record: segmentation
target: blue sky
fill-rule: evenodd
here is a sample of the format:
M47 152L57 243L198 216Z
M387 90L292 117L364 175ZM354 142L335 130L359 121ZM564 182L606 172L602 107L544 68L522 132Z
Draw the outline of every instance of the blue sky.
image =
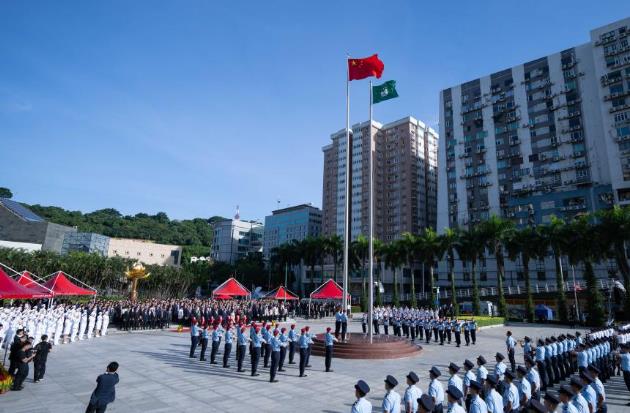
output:
M386 65L383 80L395 79L401 97L375 106L375 119L385 122L411 115L437 128L440 89L588 41L591 29L630 15L630 1L462 1L440 2L410 1L164 1L0 1L0 186L11 187L18 201L55 205L84 212L111 206L126 214L165 212L172 218L231 216L238 203L243 219L261 219L277 206L305 202L321 206L322 146L329 142L329 134L345 126L345 53L359 58L377 52ZM367 80L351 83L351 122L367 119Z

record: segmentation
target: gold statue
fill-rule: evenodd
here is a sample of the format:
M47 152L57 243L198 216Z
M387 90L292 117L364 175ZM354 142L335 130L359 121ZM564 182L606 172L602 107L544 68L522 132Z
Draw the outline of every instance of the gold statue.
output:
M140 263L136 263L131 269L127 269L125 273L128 279L131 280L132 284L130 295L130 299L134 302L137 298L137 290L138 280L148 278L151 273L147 273L145 267Z

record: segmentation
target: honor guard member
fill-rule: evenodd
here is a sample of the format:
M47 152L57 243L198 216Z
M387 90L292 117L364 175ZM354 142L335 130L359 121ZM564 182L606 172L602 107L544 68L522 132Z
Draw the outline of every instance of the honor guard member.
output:
M472 381L470 385L471 398L470 403L470 407L467 413L488 413L487 405L480 395L482 392L483 386L477 381Z
M511 371L514 373L516 368L515 355L516 340L513 338L512 333L511 331L507 331L506 336L507 336L506 341L506 345L508 356L510 363L511 367Z
M400 413L401 409L401 396L393 389L397 386L398 382L392 375L388 375L384 381L385 385L386 394L383 400L382 405L382 409L383 413Z
M431 325L432 321L428 318L426 318L423 325L425 333L425 339L427 345L430 341L431 337Z
M545 363L545 349L544 342L540 339L539 339L535 348L534 354L536 364L541 381L541 390L546 391L548 386L546 370Z
M494 373L497 377L499 381L497 385L497 391L502 394L503 392L503 383L505 371L507 370L507 367L503 361L505 357L501 352L497 352L495 356L496 363L494 369Z
M312 337L310 332L310 328L309 326L305 326L305 332L308 339L308 344L306 360L306 366L304 367L308 368L312 367L310 364L310 357L312 349L313 342Z
M594 389L591 385L593 381L593 379L588 372L584 371L579 374L579 376L582 382L582 388L581 393L584 398L587 402L589 406L589 412L593 413L597 412L597 395Z
M520 406L527 406L528 402L532 397L531 383L529 381L526 377L527 373L527 369L522 366L517 366L517 375L519 382L517 387L519 395Z
M337 339L340 337L342 318L343 312L341 306L340 307L339 305L338 310L335 314L335 332L334 334Z
M226 329L225 332L224 338L225 338L224 348L223 361L223 368L228 368L231 366L228 364L232 346L233 337L232 328L231 324L228 324Z
M525 361L525 357L527 356L531 356L532 354L532 349L531 338L527 336L525 336L522 344L524 355L524 363Z
M517 388L513 382L515 376L512 372L508 370L505 373L504 379L505 378L503 395L504 411L506 413L516 413L519 411L520 403L519 393Z
M265 339L266 343L264 347L263 367L268 369L269 365L269 361L271 354L271 343L272 335L270 329L271 331L271 325L269 324L268 323L263 331L263 338Z
M621 346L620 365L626 387L630 392L630 344L626 344Z
M424 394L417 400L418 404L418 413L432 413L434 410L434 403L432 397L427 394Z
M458 319L452 322L453 326L452 327L455 337L456 347L460 347L461 345L461 328L462 330L461 324Z
M499 392L497 392L496 388L499 381L496 375L493 374L488 376L485 383L485 393L486 395L485 400L487 407L488 413L503 413L503 398Z
M342 311L341 322L341 341L345 343L347 332L348 319L346 311Z
M438 380L438 378L441 374L440 370L437 367L433 366L429 372L430 378L431 380L428 389L428 394L432 397L434 404L434 413L443 413L444 391L442 384Z
M204 325L200 333L200 340L201 348L200 361L206 361L205 356L208 344L208 340L209 336L207 329L207 325Z
M415 385L419 382L419 378L415 372L411 371L406 377L408 387L405 391L403 399L405 411L405 413L417 413L418 409L418 400L422 395L422 390Z
M333 348L334 342L337 342L338 340L331 332L331 328L327 327L324 339L325 339L325 372L332 372L331 367L332 358L333 354Z
M470 409L470 402L472 397L472 393L470 392L470 388L471 382L476 380L476 376L473 372L474 365L471 360L466 359L464 363L464 367L465 371L463 382L464 387L463 389L463 393L465 397L465 406L467 411L471 410Z
M213 329L211 337L212 337L212 343L210 363L213 364L218 364L215 360L220 344L222 331L223 330L220 324L215 324L214 328Z
M386 312L383 316L383 321L384 333L385 335L389 335L389 326L390 322L389 318L389 314Z
M279 381L275 379L278 367L280 356L280 349L282 346L282 344L278 337L280 332L276 329L275 329L270 339L271 343L271 353L270 378L270 382L274 383Z
M447 388L446 392L448 399L448 404L447 413L466 413L464 409L460 404L460 400L462 399L463 395L460 389L452 385Z
M245 327L242 327L237 330L237 372L244 372L243 366L243 362L246 354L247 345L250 340L245 334Z
M577 408L578 413L588 413L590 412L588 403L581 393L582 387L582 381L578 378L575 377L570 380L570 385L572 390L574 394L571 399L571 403Z
M543 398L545 407L546 407L548 412L555 412L560 404L561 404L561 400L558 395L557 395L547 392L544 396Z
M525 361L527 372L526 377L531 385L531 394L533 399L540 400L540 396L541 382L540 376L535 366L534 361L531 356L526 356Z
M436 343L438 342L439 330L440 321L436 318L435 318L432 323L432 327L434 339L435 344Z
M571 401L571 399L575 394L571 387L567 385L562 385L559 390L559 395L561 402L561 413L578 413L578 411L574 404Z
M595 391L597 395L597 411L599 412L601 411L605 413L607 410L605 400L606 402L606 397L604 387L602 383L599 378L600 370L595 366L589 364L588 371L593 379L593 383L591 384Z
M445 322L445 331L447 339L448 344L451 344L452 338L452 323L449 317Z
M250 354L251 358L251 376L256 376L260 375L257 372L259 362L261 355L261 349L263 344L266 344L264 339L261 337L260 333L261 327L256 325L255 330L255 334L251 335L252 345L252 350Z
M463 382L462 380L457 374L460 368L460 367L456 365L457 364L451 362L448 367L449 372L451 375L448 381L448 386L453 386L457 387L462 394L464 389L463 386Z
M538 401L539 400L532 399L524 409L523 412L540 413L547 413L547 409L545 405Z
M372 404L364 397L369 393L370 389L367 383L363 380L359 380L355 385L355 394L356 400L352 406L351 413L372 413Z
M474 319L471 319L469 323L470 329L470 334L473 346L474 345L476 345L476 341L477 325L476 321Z
M476 381L478 381L483 388L483 386L484 382L488 375L488 372L486 368L485 369L486 360L481 354L477 359L477 368Z
M438 332L440 341L440 345L444 345L445 337L445 322L446 321L442 320L438 322Z
M304 377L308 376L303 372L305 371L308 354L308 349L310 340L306 332L305 328L301 328L301 334L299 337L298 343L300 356L299 367L299 377Z
M294 358L297 345L298 337L298 336L295 330L295 324L291 324L289 332L288 334L289 348L289 364L295 364Z
M286 357L287 347L289 344L288 338L286 334L286 329L284 326L280 331L279 339L282 344L281 348L280 349L280 358L279 362L278 369L279 372L283 372L285 371L284 366L285 359Z
M467 346L471 345L470 344L470 326L468 322L464 320L463 324L464 334L466 345Z
M190 349L189 358L195 358L194 353L199 342L199 328L197 324L197 321L193 319L190 332L191 334L191 344Z

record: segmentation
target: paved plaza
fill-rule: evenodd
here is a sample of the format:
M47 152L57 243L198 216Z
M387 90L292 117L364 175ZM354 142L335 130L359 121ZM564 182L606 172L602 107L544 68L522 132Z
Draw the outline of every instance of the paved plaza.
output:
M323 358L313 356L307 378L298 378L297 365L287 365L287 372L278 374L279 383L269 383L268 369L261 369L259 377L236 372L235 361L230 369L188 358L189 334L157 331L122 333L114 332L109 336L56 347L50 355L45 380L37 384L32 383L32 370L22 392L10 392L0 397L0 412L27 413L83 412L94 386L97 375L103 372L108 362L117 360L120 364L116 401L109 406L108 412L130 413L143 412L180 412L202 409L198 411L219 412L255 411L262 412L349 412L354 401L354 383L360 378L366 380L372 389L369 397L378 413L384 392L383 379L388 374L394 375L401 383L396 390L403 394L405 375L412 369L421 377L419 385L424 392L429 384L428 371L432 365L438 366L443 373L442 380L446 382L448 373L446 367L451 360L461 365L466 358L473 359L482 354L491 362L496 351L504 351L505 332L509 327L494 327L479 331L477 346L457 348L453 345L423 344L424 350L416 356L395 360L333 360L334 373L324 373ZM616 376L607 386L609 413L626 412L630 408L625 405L630 399L622 379ZM527 335L533 338L557 334L568 329L534 326L510 326L517 339ZM333 322L299 321L298 325L309 324L317 334ZM360 324L356 320L350 324L350 331L360 331ZM520 348L516 355L517 362L522 362L523 354ZM245 368L250 367L247 355Z

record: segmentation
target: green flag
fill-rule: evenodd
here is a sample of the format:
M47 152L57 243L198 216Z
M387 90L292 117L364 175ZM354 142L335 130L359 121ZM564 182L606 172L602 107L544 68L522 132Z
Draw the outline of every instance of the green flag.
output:
M374 104L390 99L395 98L399 96L396 90L396 81L392 80L387 81L381 85L373 86L372 92L373 96L373 102Z

